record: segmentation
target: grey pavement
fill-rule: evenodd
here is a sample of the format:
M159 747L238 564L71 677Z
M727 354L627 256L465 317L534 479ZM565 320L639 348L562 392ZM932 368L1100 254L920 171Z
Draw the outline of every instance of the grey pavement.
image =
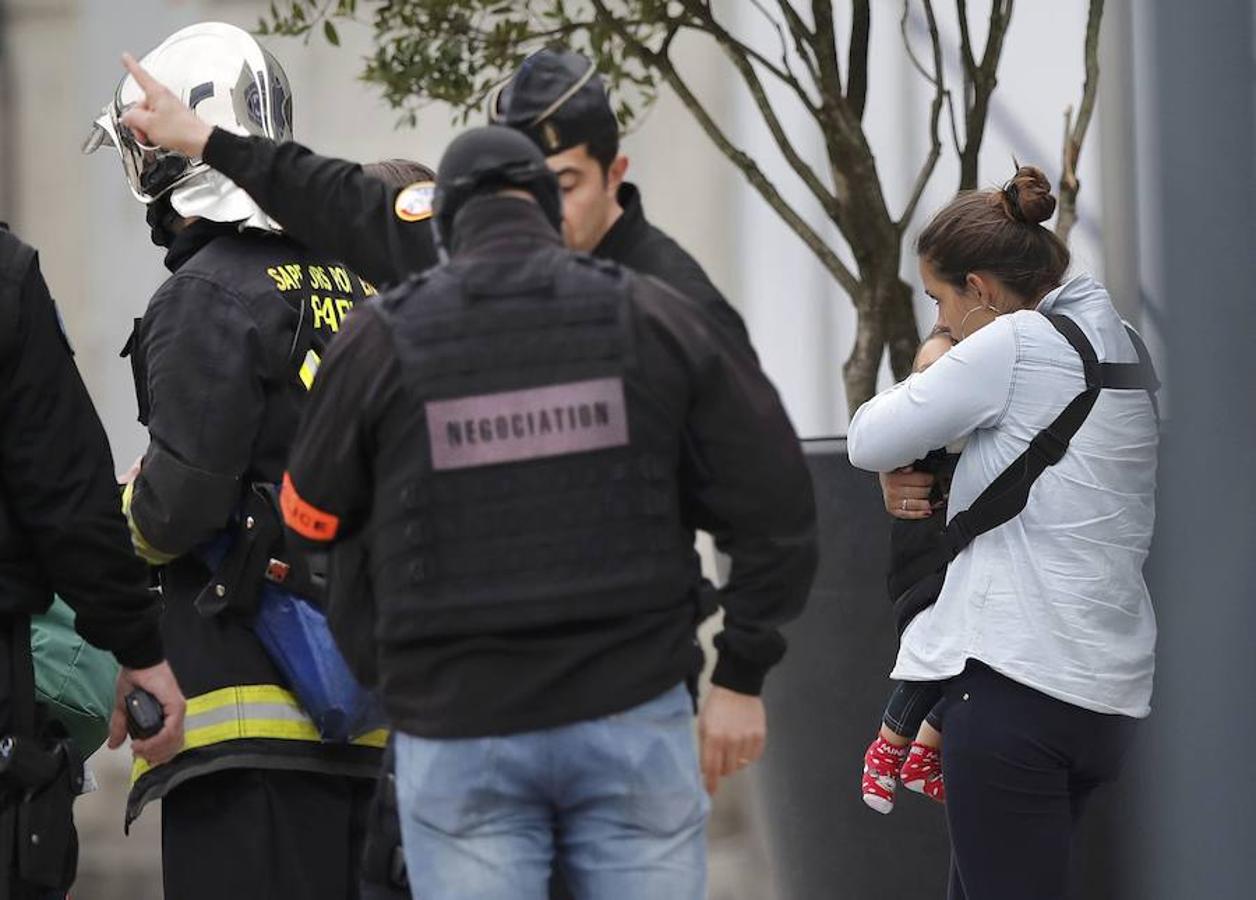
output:
M129 753L101 751L89 762L100 784L100 790L79 800L75 807L81 846L78 881L71 893L73 900L162 900L160 869L160 804L151 805L132 828L129 837L123 834L123 811L128 779ZM774 900L766 857L750 823L749 782L737 777L723 786L714 801L710 829L710 900Z

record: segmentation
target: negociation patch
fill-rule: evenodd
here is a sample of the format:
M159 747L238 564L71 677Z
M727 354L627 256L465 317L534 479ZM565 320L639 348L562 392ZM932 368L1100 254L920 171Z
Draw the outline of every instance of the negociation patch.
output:
M538 387L529 389L427 402L425 407L433 464L435 470L451 470L586 452L628 444L629 436L622 378L616 377Z

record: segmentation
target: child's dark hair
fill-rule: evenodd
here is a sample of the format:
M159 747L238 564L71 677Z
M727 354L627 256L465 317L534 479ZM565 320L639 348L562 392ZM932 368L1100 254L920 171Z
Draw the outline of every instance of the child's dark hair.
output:
M1061 283L1070 263L1070 251L1059 237L1040 224L1050 218L1056 206L1049 181L1039 168L1023 165L1002 189L964 192L939 212L917 237L916 253L931 264L940 278L962 289L970 272L988 271L1025 301L1035 301Z

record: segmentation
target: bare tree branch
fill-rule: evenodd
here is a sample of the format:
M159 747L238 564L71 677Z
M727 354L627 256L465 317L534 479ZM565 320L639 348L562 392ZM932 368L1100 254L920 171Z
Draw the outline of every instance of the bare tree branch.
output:
M932 72L927 69L917 56L912 46L908 28L910 0L904 0L903 10L900 20L900 30L904 46L910 61L923 78L937 88L941 80L942 70L936 67L937 57L935 57L935 70ZM953 94L949 88L943 88L942 92L946 102L952 142L957 158L962 152L959 137ZM940 36L931 32L931 38L936 42ZM932 14L931 4L928 12Z
M976 70L976 64L973 52L969 27L966 0L956 0L957 14L959 22L961 43L961 61L963 69L966 74Z
M938 27L935 14L931 0L922 0L929 31L933 62L932 76L917 65L934 86L935 91L930 110L930 150L918 174L906 206L896 225L900 234L905 231L914 215L919 202L941 155L942 143L939 136L939 121L944 98L948 95L944 81L944 67ZM911 53L906 27L910 4L910 0L904 0L901 24L905 43Z
M1075 121L1070 122L1072 115L1071 107L1065 112L1065 129L1059 190L1060 202L1055 232L1066 243L1077 218L1076 202L1080 186L1077 169L1082 147L1096 101L1100 73L1098 59L1099 35L1105 0L1090 0L1084 49L1085 75L1082 98Z
M682 0L682 7L701 24L690 26L715 38L727 52L734 52L758 64L792 90L809 114L819 122L819 102L808 94L804 85L790 69L787 54L783 52L782 67L771 62L761 53L740 40L716 21L709 4L698 0ZM782 32L781 38L784 51L784 36Z
M612 16L602 0L591 0L593 6L607 18L609 25L632 52L656 68L709 137L726 157L744 174L748 181L815 254L844 289L853 295L859 287L859 281L818 233L789 205L751 157L733 143L680 76L667 53L666 45L658 51L651 49Z
M709 7L694 0L683 0L683 7L697 18L702 28L719 43L734 66L741 75L772 137L791 168L803 182L830 218L836 219L840 214L837 199L809 164L801 158L793 142L787 134L754 68L743 53L743 47L714 18ZM814 116L818 111L808 106Z
M871 157L859 118L854 115L842 90L842 81L838 56L832 0L812 0L812 15L815 26L813 39L820 75L818 86L821 98L821 113L822 131L831 166L835 190L840 204L851 194L852 173L842 162L860 158L861 162L869 162Z
M797 80L795 73L789 61L789 47L784 28L781 23L763 4L762 0L750 0L753 6L774 29L777 33L781 52L781 67ZM794 35L794 41L795 51L813 82L817 80L817 74L813 61L806 48L799 40L798 36Z
M869 0L853 0L852 21L848 59L848 70L847 99L856 118L862 120L866 102L868 83L868 61L871 21L871 13Z
M818 86L821 82L818 66L815 44L815 35L807 26L792 4L791 0L777 0L788 29L793 40L795 49L798 55L804 62L812 79Z
M960 22L961 40L961 54L965 76L965 143L960 156L961 167L960 190L976 189L977 184L979 155L989 111L990 98L997 84L997 70L1007 29L1012 15L1013 0L992 0L986 44L980 64L975 61L968 22L966 0L957 0L957 10Z
M842 83L838 61L836 37L832 6L832 0L812 0L813 17L815 30L813 40L820 74L819 85L821 94L825 101L842 97Z

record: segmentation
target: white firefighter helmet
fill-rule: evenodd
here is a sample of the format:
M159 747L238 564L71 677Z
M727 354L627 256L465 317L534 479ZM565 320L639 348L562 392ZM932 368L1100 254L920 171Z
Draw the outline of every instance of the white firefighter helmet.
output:
M141 60L141 65L207 122L235 134L261 136L278 142L292 138L292 94L286 75L276 59L247 32L229 24L206 21L175 32ZM121 80L110 102L105 105L82 149L88 154L108 143L119 153L130 189L138 201L148 204L168 194L170 203L179 215L278 231L280 226L267 217L249 196L225 176L201 162L173 151L141 144L120 117L143 98L143 91L129 73Z

